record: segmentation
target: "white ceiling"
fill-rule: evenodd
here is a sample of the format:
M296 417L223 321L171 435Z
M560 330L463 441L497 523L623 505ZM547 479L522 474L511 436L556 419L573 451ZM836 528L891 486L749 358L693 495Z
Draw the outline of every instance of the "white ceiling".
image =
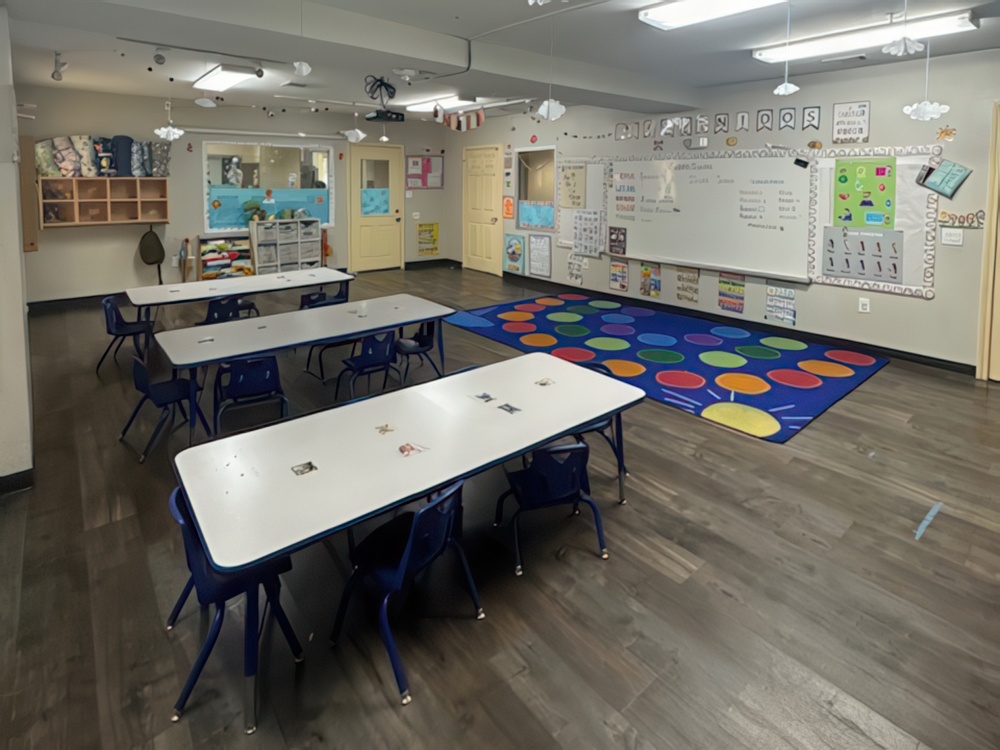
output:
M660 32L637 21L637 11L652 4L645 0L554 0L545 6L530 6L522 0L193 0L6 0L11 20L15 83L172 98L180 109L200 95L190 84L218 62L243 63L261 58L265 74L223 94L226 105L350 110L356 107L273 98L277 94L350 102L367 102L362 85L365 75L385 76L398 88L394 106L460 93L466 97L547 97L550 80L555 83L553 95L568 105L585 104L642 112L668 112L697 106L703 88L782 77L782 69L752 60L750 49L785 40L785 4L673 32ZM791 0L793 38L884 21L888 13L902 11L903 0ZM933 56L1000 47L1000 2L977 3L972 0L909 0L910 17L971 8L981 20L978 31L932 41ZM896 62L875 49L865 59L838 63L792 62L791 75ZM432 79L408 85L391 72L398 67L430 72ZM61 83L52 82L53 52L58 49L69 66ZM290 63L304 58L315 69L309 78L296 79ZM152 58L157 46L165 47L166 65L154 65ZM304 84L305 88L281 88L287 82Z

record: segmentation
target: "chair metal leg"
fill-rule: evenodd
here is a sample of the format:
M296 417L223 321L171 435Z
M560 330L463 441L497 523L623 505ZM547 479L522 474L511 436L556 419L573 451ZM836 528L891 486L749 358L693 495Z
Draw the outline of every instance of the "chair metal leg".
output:
M174 714L171 721L179 721L187 701L215 645L222 627L225 611L225 604L216 604L216 613L207 637L195 661L174 707Z
M271 605L274 616L278 623L292 652L295 662L300 664L304 659L303 649L297 638L290 622L280 602L280 583L276 580L266 581L263 584L267 598Z
M116 342L120 337L116 336L112 338L104 352L99 360L95 369L95 373L99 374L100 367L108 354Z
M258 663L259 608L258 585L255 581L246 589L246 609L244 641L244 718L245 732L248 736L257 730L256 704L256 679Z
M615 453L618 465L619 504L626 504L625 489L625 477L629 474L624 459L624 440L621 411L615 415L614 426L615 444L614 442Z
M174 416L173 406L164 407L164 408L151 436L140 456L139 462L143 463L151 450L154 446L159 435L169 416Z
M589 505L593 512L600 549L600 557L607 560L610 556L606 547L602 524L599 511L595 503L590 497L583 495L580 500Z
M339 639L345 618L349 601L358 577L357 572L357 568L354 568L345 585L338 608L333 629L331 632L330 639L331 646L335 646Z
M121 348L125 340L125 336L117 336L118 342L113 354L113 358L117 365L117 355Z
M523 574L522 560L519 541L519 521L521 513L520 507L515 513L512 519L515 553L515 575L519 576Z
M196 401L195 406L197 411L197 415L200 421L206 432L206 435L210 436L213 434L210 428L206 418L199 404Z
M148 398L149 396L143 395L137 404L125 426L119 436L119 441L123 440L138 414L142 406Z
M176 602L167 620L166 629L168 632L172 630L186 601L194 587L194 579L192 575L186 583L184 588L180 596Z
M505 499L513 494L512 490L508 490L501 494L497 501L493 526L498 528L501 524L503 519L503 508Z
M477 620L485 619L485 614L480 602L477 589L465 554L461 544L454 538L449 540L449 544L456 552L461 562L466 578L469 590L477 611Z
M419 356L421 360L426 360L432 367L436 373L438 378L442 377L442 373L441 371L434 362L432 357L425 353L421 352Z
M410 704L412 698L409 692L408 683L403 666L390 629L388 619L388 603L393 593L388 593L381 603L379 615L379 623L380 631L388 653L400 694L402 705Z

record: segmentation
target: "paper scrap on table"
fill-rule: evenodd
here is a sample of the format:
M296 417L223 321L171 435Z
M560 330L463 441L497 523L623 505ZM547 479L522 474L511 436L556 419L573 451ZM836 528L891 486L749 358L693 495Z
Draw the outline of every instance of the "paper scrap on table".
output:
M428 450L426 447L411 443L406 443L398 447L399 452L405 457Z

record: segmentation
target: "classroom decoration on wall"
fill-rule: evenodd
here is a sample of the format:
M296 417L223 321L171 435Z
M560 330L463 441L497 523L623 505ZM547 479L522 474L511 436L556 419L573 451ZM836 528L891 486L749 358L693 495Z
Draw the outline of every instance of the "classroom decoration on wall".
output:
M796 320L796 293L794 288L772 282L768 282L766 290L766 300L765 319L794 327Z
M559 182L558 201L560 208L575 209L586 208L586 173L587 169L585 164L568 164L559 166Z
M609 267L609 285L610 289L618 291L627 291L629 286L628 273L628 263L625 261L611 260Z
M603 363L616 377L644 389L649 398L749 435L782 444L881 368L888 361L851 349L827 346L742 325L726 325L693 316L663 312L592 294L564 293L461 312L445 321L522 351L545 351L569 361Z
M361 210L360 212L362 216L377 216L388 215L390 211L390 192L388 188L363 188L360 190L361 196Z
M583 276L583 270L586 268L587 260L584 256L572 252L568 254L567 266L567 279L568 283L578 286L582 286L584 281Z
M528 248L529 246L528 266L530 275L551 278L551 236L546 234L530 234Z
M678 266L676 269L676 299L681 302L687 302L696 304L699 302L700 282L700 269L696 268Z
M834 227L893 227L896 208L896 162L894 156L881 159L837 159L835 165Z
M208 185L206 215L208 228L214 230L247 227L254 218L317 218L323 223L329 223L329 190L324 188L316 189L278 189L246 188L229 185ZM384 191L386 204L384 213L388 213L388 191Z
M718 279L718 307L725 312L740 314L744 313L745 297L745 275L720 272Z
M505 269L507 271L524 275L525 256L524 235L508 234L504 234L504 247Z
M121 149L122 165L117 164L117 158L111 147L114 139L89 135L69 135L40 140L35 143L35 164L37 177L108 177L121 176L144 177L169 177L170 143L133 140L125 136L114 136L121 141L127 141L128 149Z
M871 101L856 101L858 102L838 103L833 105L833 144L843 144L867 143L869 138L871 106Z
M556 181L557 195L556 204L557 244L592 257L598 255L606 249L607 198L608 166L591 160L569 159L559 159ZM582 246L577 231L592 227L595 215L600 235L592 237ZM581 213L582 224L577 224L576 213Z
M421 223L417 224L417 236L418 256L422 257L435 256L439 254L439 224L435 222L433 223Z
M661 289L661 269L659 264L649 263L642 263L640 269L640 280L639 291L640 295L653 298L659 298Z
M513 196L505 195L502 199L502 219L514 219L515 217L514 210L515 200Z
M606 218L603 211L578 209L573 213L573 252L579 255L595 257L599 257L605 248L605 228Z
M852 230L845 227L824 227L823 273L827 276L899 283L903 276L903 261L902 250L904 246L903 232L894 230Z
M443 189L443 170L444 156L407 155L406 160L406 186L407 190L420 189Z
M520 201L518 205L518 214L517 218L518 226L522 228L539 229L554 229L556 225L555 220L555 209L553 203L545 201Z
M615 255L625 255L627 244L627 228L623 227L608 227L609 237L609 253Z
M953 213L943 209L938 212L938 226L942 228L952 228L983 229L985 224L986 216L986 211L981 209L975 212L961 213Z
M962 184L971 173L971 169L960 164L947 160L943 160L935 167L927 166L922 169L917 179L917 183L947 198L951 199Z

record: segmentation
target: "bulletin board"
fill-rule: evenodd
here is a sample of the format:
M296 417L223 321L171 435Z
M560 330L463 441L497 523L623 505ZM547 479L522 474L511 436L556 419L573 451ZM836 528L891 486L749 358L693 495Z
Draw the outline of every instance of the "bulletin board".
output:
M406 160L406 190L423 189L443 189L443 169L444 157L440 155L436 156L422 155L407 155Z

